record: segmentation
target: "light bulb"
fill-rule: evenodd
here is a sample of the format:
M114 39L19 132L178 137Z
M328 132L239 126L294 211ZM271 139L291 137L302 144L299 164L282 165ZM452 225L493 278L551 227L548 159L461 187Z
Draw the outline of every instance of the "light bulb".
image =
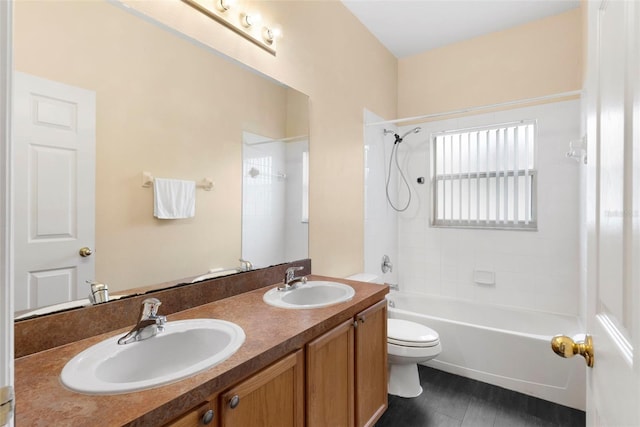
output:
M260 14L256 13L251 13L253 14L246 13L241 16L241 23L244 27L248 28L259 23L262 19Z
M267 27L265 26L263 29L263 37L266 42L270 44L272 44L275 40L280 38L282 35L282 31L280 27L279 26Z
M235 4L235 0L216 0L216 8L222 12L225 12L232 8Z

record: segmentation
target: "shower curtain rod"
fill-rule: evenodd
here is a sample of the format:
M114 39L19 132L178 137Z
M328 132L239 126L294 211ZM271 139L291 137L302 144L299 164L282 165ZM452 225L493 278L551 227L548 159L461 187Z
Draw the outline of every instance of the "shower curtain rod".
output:
M422 115L398 119L382 121L370 123L365 123L365 126L370 126L408 122L423 119L447 116L460 114L502 107L535 102L580 95L582 94L582 90L577 90L537 97L523 99L505 102L487 105L467 108L445 112Z

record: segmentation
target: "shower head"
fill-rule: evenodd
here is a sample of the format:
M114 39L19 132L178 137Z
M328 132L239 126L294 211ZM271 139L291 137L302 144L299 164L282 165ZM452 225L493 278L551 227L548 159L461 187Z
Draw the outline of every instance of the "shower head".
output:
M401 136L400 136L397 134L393 135L395 136L395 140L394 144L397 144L403 141L404 138L408 135L412 133L418 133L421 131L421 127L416 127L406 132Z
M421 131L421 127L416 127L412 129L403 134L400 138L400 140L404 139L406 136L412 133L418 133Z

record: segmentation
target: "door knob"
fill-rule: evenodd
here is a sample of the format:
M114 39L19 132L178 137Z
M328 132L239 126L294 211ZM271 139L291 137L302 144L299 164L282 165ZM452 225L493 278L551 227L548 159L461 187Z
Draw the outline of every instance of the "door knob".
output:
M85 257L91 256L93 252L91 248L87 247L82 247L79 251L80 256Z
M570 358L577 354L582 355L585 359L587 366L592 368L594 365L594 358L593 341L591 336L587 334L585 337L584 341L575 341L570 337L562 335L556 335L551 340L551 349L558 355L565 358Z

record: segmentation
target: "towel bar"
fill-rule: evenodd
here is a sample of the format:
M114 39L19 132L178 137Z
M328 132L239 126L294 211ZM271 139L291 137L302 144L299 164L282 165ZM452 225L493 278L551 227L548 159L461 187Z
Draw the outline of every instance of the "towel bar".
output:
M214 188L214 183L211 178L206 177L195 185L197 186L195 187L202 188L206 191L210 191ZM147 188L151 187L154 181L154 177L151 173L147 172L142 172L142 187Z

